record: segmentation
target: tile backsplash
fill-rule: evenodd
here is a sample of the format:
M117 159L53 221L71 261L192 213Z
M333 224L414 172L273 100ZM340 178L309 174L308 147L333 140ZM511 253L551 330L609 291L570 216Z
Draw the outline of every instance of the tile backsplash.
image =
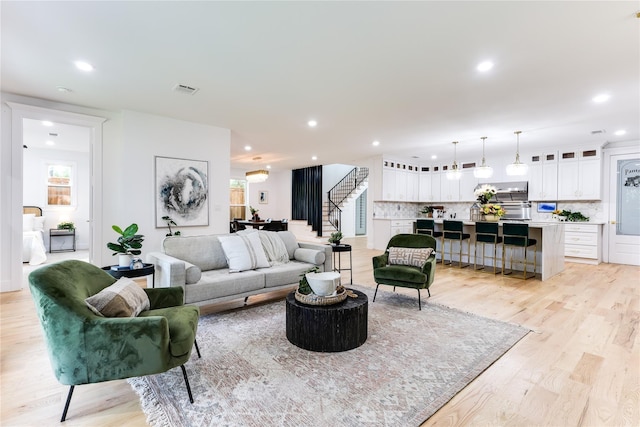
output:
M428 203L400 202L373 202L373 214L374 218L412 218L425 217L419 212ZM573 212L580 212L592 221L605 221L606 217L602 202L598 201L586 201L584 202L558 202L558 209L569 210ZM454 217L461 220L468 220L470 217L470 208L473 203L465 202L458 202L454 203L436 203L444 207L445 212L443 217L448 219ZM537 212L537 202L532 202L531 215L533 221L547 221L552 220L552 214Z

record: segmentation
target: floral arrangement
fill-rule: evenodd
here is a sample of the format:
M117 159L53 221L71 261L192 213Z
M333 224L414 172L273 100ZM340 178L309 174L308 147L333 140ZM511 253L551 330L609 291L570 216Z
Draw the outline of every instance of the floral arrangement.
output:
M497 190L495 187L484 183L481 187L474 191L474 195L476 196L478 201L482 204L487 204L492 197L496 194Z
M503 217L507 211L499 205L495 204L485 204L480 208L482 213L486 215L494 215L498 217Z

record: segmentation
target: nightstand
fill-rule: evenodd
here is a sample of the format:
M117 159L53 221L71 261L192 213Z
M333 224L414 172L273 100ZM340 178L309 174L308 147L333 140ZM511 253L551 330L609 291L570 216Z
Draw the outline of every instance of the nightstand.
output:
M76 246L75 229L50 229L49 232L50 236L49 243L50 253L57 252L76 251ZM58 249L54 250L52 244L54 238L63 237L68 237L70 236L72 240L72 249Z

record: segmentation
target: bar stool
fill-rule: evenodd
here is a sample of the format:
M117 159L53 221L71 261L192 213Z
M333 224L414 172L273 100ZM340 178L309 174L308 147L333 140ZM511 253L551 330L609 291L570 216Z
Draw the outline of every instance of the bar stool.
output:
M522 279L527 279L535 276L536 264L537 240L529 238L529 228L528 224L503 223L503 242L502 265L502 274L505 275L513 273L513 251L517 248L523 248L524 252L524 259L516 260L517 263L523 264L523 274ZM531 265L527 260L527 249L532 246L534 247L533 262L533 273L528 276L527 273L527 266ZM511 250L509 271L505 274L505 256L508 247Z
M481 270L485 269L485 248L487 244L493 245L493 257L488 258L493 260L493 273L495 274L499 272L497 269L497 248L499 243L502 243L503 239L499 234L499 227L497 222L476 222L475 227L474 262L474 270ZM482 264L479 268L477 267L478 253L478 243L481 243L482 255Z
M453 245L454 241L459 241L459 268L467 267L469 265L470 253L470 234L463 233L463 222L459 221L443 220L443 231L444 229L442 244L442 251L443 255L442 260L443 265L452 265L453 261L452 257L453 253ZM468 245L467 256L467 264L463 265L462 260L463 253L462 248L464 240L467 240ZM444 256L445 250L445 240L449 240L449 263L445 264Z
M437 243L443 235L443 233L439 231L435 231L435 223L433 219L416 219L416 234L426 234L430 235L436 239L436 246ZM436 254L440 252L436 249ZM442 249L442 241L440 244Z

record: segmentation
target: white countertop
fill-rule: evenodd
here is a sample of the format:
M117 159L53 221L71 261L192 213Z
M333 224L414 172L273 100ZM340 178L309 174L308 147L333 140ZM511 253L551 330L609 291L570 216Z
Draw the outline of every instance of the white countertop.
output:
M557 224L585 224L602 225L606 223L603 221L563 221L551 220L547 221L541 220L529 221L499 221L499 223L509 222L518 223L524 223L528 224L533 227L539 227ZM433 219L437 224L441 224L445 218L413 218L391 217L382 218L380 217L376 217L372 220L395 221L414 221L417 219ZM466 225L473 225L476 223L467 219L459 219L455 218L451 220L460 220Z

